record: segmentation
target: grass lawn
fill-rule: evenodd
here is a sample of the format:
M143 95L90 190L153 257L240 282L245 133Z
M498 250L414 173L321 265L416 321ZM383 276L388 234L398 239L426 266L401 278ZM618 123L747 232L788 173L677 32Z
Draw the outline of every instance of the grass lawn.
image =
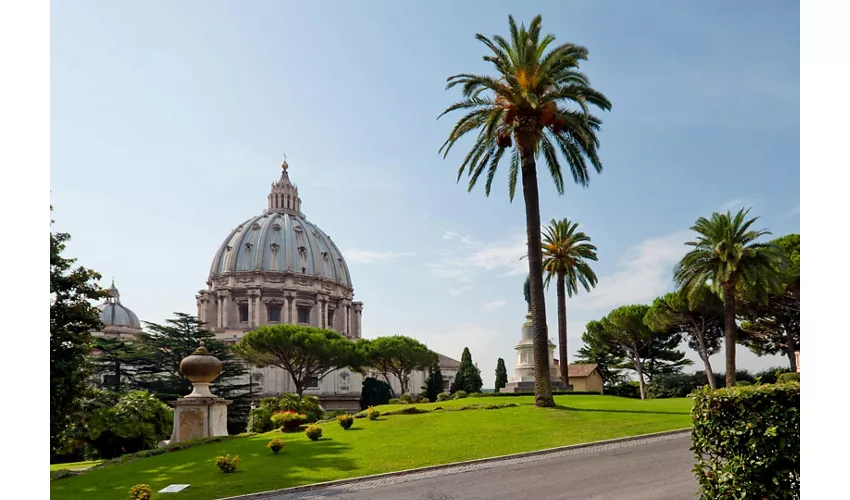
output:
M100 464L103 460L95 460L89 461L56 464L50 464L50 472L61 470L72 469L85 469Z
M447 407L477 403L492 404L515 402L521 406L492 410L446 411L415 415L395 415L372 421L357 418L352 429L345 431L336 423L323 424L324 437L316 442L309 441L303 432L283 434L276 432L202 445L118 465L92 469L78 476L51 482L51 498L98 500L129 498L128 491L134 484L147 483L156 492L171 483L189 483L191 487L177 494L153 495L162 498L208 500L241 494L426 466L690 427L691 399L639 400L606 396L555 396L559 408L545 409L533 407L533 396L470 399L413 405L422 408ZM222 474L214 465L215 456L229 454L241 457L236 474ZM271 438L282 436L286 441L286 447L276 456L264 447ZM388 411L405 405L386 405L378 408Z

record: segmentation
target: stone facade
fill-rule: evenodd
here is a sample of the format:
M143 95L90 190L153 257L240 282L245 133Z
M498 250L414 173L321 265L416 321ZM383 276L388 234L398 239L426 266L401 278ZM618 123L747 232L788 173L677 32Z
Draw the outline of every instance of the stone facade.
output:
M514 346L517 356L517 362L513 377L500 392L533 392L535 388L534 364L533 332L530 311L526 316L526 321L522 326L520 342ZM548 360L550 368L550 377L553 389L563 389L563 384L559 377L554 358L555 345L549 340L548 351Z

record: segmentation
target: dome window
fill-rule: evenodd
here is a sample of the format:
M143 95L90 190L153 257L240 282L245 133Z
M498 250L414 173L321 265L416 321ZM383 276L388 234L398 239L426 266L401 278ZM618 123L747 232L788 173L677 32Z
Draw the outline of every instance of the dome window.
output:
M304 230L303 229L301 225L295 225L294 228L295 231L299 233L300 233Z
M272 229L275 231L280 231L281 227L281 225L277 222L273 224Z
M237 225L236 232L241 232L243 228L242 224L241 226L240 224L238 227Z
M270 246L270 248L273 253L277 253L279 249L279 245L276 243L272 243Z
M252 229L254 230L258 230L262 227L261 226L259 223L255 223L252 225Z
M253 244L249 242L245 243L246 250L251 250L253 246Z
M227 245L226 247L226 251L228 251L228 252L232 250L232 246L231 245Z

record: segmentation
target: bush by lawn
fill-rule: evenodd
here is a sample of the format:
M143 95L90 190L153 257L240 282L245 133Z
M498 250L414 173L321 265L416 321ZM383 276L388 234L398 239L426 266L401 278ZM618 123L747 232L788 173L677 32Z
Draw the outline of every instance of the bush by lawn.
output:
M533 407L533 396L490 398L470 398L423 404L378 406L383 415L374 421L362 417L349 431L337 425L324 425L322 439L313 442L303 433L285 434L286 446L275 456L266 447L270 440L285 435L275 431L206 444L121 464L95 468L77 476L51 482L51 497L72 500L108 500L125 498L130 488L137 483L149 484L155 492L172 483L187 483L192 485L178 495L185 500L204 500L313 483L580 443L690 427L691 399L637 400L607 396L571 396L555 396L559 408L545 409ZM215 467L215 457L228 455L241 457L238 468L233 474L223 474ZM440 411L462 406L503 404L514 403L518 405L489 410ZM383 413L413 407L430 410L421 414L384 416Z

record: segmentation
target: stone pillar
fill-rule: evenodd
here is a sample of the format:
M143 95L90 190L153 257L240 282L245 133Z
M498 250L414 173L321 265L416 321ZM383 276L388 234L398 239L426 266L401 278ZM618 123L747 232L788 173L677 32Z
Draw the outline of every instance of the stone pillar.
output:
M174 402L174 421L172 437L167 444L171 444L214 436L227 436L227 407L231 402L215 395L209 391L210 383L220 375L222 368L222 362L209 353L202 343L192 355L183 359L180 365L180 372L193 383L193 390L191 394Z
M290 324L297 324L296 306L295 301L295 296L293 293L288 295L290 303L289 305L290 309Z
M205 313L204 300L201 295L196 295L196 302L198 314L197 315L199 322L203 323L205 320Z
M223 315L223 296L216 296L216 328L222 328L223 326L222 313Z
M326 297L322 299L321 305L322 321L322 328L329 328L328 321L328 300Z
M222 328L228 328L229 324L228 314L231 302L230 297L230 291L222 291Z
M248 309L248 316L247 321L249 329L253 328L254 324L254 298L250 290L248 293L248 303L247 301Z
M290 324L291 322L289 319L289 296L285 294L283 298L283 304L281 309L281 313L280 324Z

